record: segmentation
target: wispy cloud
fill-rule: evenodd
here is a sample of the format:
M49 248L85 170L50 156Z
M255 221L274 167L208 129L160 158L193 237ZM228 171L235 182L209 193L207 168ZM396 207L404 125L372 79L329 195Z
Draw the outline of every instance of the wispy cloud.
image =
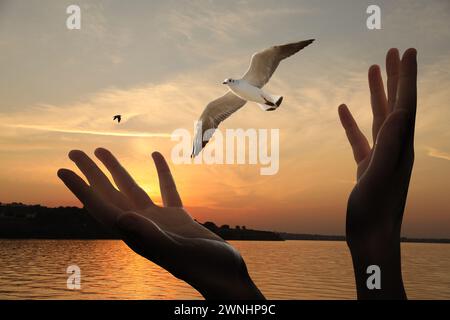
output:
M269 21L276 21L290 19L308 14L309 10L300 5L293 8L282 7L278 4L266 4L259 6L244 1L235 3L232 7L215 2L195 1L185 5L180 3L181 8L173 9L158 17L162 36L170 41L181 50L187 54L195 56L218 61L222 59L224 55L231 56L237 56L236 47L244 51L247 47L242 45L242 41L265 40L261 35L271 30ZM230 48L235 48L233 53Z
M74 134L78 134L95 135L104 136L127 137L134 137L157 138L168 138L172 137L170 133L161 133L139 132L123 132L101 131L85 130L69 129L65 129L42 126L30 125L23 125L17 124L19 125L6 125L6 127L24 129L36 130L41 131L61 133Z
M450 162L450 153L449 153L442 151L438 150L434 148L429 147L428 150L427 155L431 157L440 159L449 160Z
M147 84L128 89L121 89L113 88L101 91L88 97L83 97L78 101L69 104L51 105L47 104L31 106L27 109L16 112L0 113L0 120L5 128L22 130L2 130L9 136L27 134L26 130L35 130L59 133L125 137L170 137L170 133L174 130L181 127L192 128L194 121L208 101L223 93L224 88L204 82L195 83L197 79L191 80L189 76L157 85ZM122 121L119 125L111 119L114 114L122 114Z
M221 7L211 3L208 5L203 1L199 2L192 2L183 10L173 10L163 17L167 24L168 28L167 33L176 33L184 35L187 39L192 40L202 35L206 32L219 43L225 41L233 41L238 37L245 35L257 34L261 31L260 26L265 24L269 20L277 20L284 16L293 16L308 13L308 11L300 7L290 8L258 6L247 6L243 3L239 4L239 11L232 7Z

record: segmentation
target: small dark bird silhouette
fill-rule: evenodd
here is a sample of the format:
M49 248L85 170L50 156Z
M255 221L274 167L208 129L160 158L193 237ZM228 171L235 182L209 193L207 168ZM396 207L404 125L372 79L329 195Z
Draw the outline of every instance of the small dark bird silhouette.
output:
M121 115L116 115L113 117L113 121L117 119L119 124L121 120Z

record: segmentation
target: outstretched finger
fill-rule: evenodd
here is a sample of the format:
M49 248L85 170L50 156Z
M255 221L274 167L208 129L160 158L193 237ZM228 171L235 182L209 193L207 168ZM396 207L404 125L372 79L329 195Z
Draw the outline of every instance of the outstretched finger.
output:
M144 190L140 187L137 184L134 180L126 170L112 154L109 150L102 148L98 148L95 150L95 154L99 160L103 163L110 172L116 184L121 191L134 203L137 208L142 209L146 208L153 204L150 198Z
M341 123L344 128L350 144L352 148L355 160L357 164L366 158L370 152L370 147L368 142L366 138L360 130L356 122L345 104L339 105L338 111Z
M398 81L400 73L400 58L398 49L393 48L388 51L386 58L387 83L388 99L388 111L389 113L393 111L396 101L397 95Z
M71 170L65 169L60 169L57 173L58 176L75 196L79 199L90 213L100 222L109 227L114 227L116 219L123 212L116 207L105 202L90 186L86 184L84 180Z
M398 89L398 100L396 106L396 108L407 111L410 115L412 115L411 119L414 120L415 119L417 99L417 51L414 49L408 49L404 54L401 61L400 74Z
M372 132L373 136L373 141L375 142L379 131L385 120L388 114L388 104L385 92L382 78L380 68L377 64L370 67L368 74L369 85L371 97L371 104L373 116Z
M152 156L157 170L163 203L165 207L182 207L182 202L177 190L176 185L173 178L168 165L163 156L158 152L153 152Z
M104 198L113 203L117 206L122 209L127 210L131 209L131 204L126 197L115 188L111 183L107 177L100 169L91 158L82 151L78 150L73 150L69 152L69 157L77 166L86 177L91 187L104 197Z

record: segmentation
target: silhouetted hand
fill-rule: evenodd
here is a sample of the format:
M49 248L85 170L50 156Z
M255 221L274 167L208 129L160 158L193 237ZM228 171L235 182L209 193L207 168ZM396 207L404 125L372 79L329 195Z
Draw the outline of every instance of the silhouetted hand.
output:
M88 179L89 185L75 173L66 169L59 169L58 175L66 185L84 205L95 218L121 235L126 244L136 252L167 270L176 277L185 281L198 290L207 299L260 299L264 298L249 276L244 261L237 250L222 239L192 219L184 209L168 166L162 155L156 152L152 155L158 174L164 207L156 206L146 193L141 189L113 155L108 150L99 148L94 153L110 172L119 190L114 187L106 176L99 168L84 152L75 150L70 152L69 156Z
M357 182L348 200L346 228L347 241L352 255L359 299L399 299L406 298L401 275L400 236L403 215L414 158L414 134L416 107L416 82L417 74L416 49L410 49L405 52L401 61L397 49L391 49L386 56L387 82L387 98L386 96L379 66L374 65L369 70L369 83L373 116L373 125L372 129L374 145L371 149L367 140L358 127L347 107L343 104L339 108L339 115L353 150L354 157L358 166L357 171ZM368 290L366 283L368 276L365 269L370 265L378 265L381 270L381 290Z

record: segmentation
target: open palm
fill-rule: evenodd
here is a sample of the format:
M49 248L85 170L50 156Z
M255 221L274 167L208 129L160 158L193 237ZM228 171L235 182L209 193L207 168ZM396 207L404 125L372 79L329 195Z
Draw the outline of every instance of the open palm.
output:
M357 183L350 196L347 214L347 235L350 242L355 238L376 238L380 246L385 239L389 243L392 239L399 240L401 224L414 158L414 150L413 145L416 105L416 51L412 49L406 51L401 61L397 49L391 49L386 56L387 82L387 98L386 96L379 66L375 65L369 69L369 83L373 116L372 132L374 144L372 149L363 134L359 129L349 110L345 105L341 105L339 109L340 118L352 148L357 167Z
M99 147L94 153L110 172L118 188L114 187L107 177L94 162L82 151L74 150L69 153L69 157L78 167L88 180L89 185L75 173L67 169L59 169L58 175L92 215L102 223L121 235L123 239L134 251L164 268L180 279L184 280L202 293L206 298L241 298L235 293L236 288L244 288L238 293L245 297L247 287L252 287L250 291L254 292L254 286L249 278L245 264L239 252L221 238L198 223L184 210L168 165L162 155L156 151L152 155L158 174L164 207L156 205L109 151Z
M391 49L386 56L387 82L387 98L386 96L379 66L374 65L369 70L369 83L373 116L372 132L374 144L372 149L345 104L339 107L339 116L353 150L354 157L357 164L357 182L349 197L347 210L346 229L346 237L353 259L357 285L358 297L363 298L401 299L406 298L401 275L401 263L400 240L402 222L414 160L414 135L417 95L417 70L416 49L408 49L401 60L397 49ZM368 290L365 282L366 268L371 265L378 265L383 273L383 290Z

